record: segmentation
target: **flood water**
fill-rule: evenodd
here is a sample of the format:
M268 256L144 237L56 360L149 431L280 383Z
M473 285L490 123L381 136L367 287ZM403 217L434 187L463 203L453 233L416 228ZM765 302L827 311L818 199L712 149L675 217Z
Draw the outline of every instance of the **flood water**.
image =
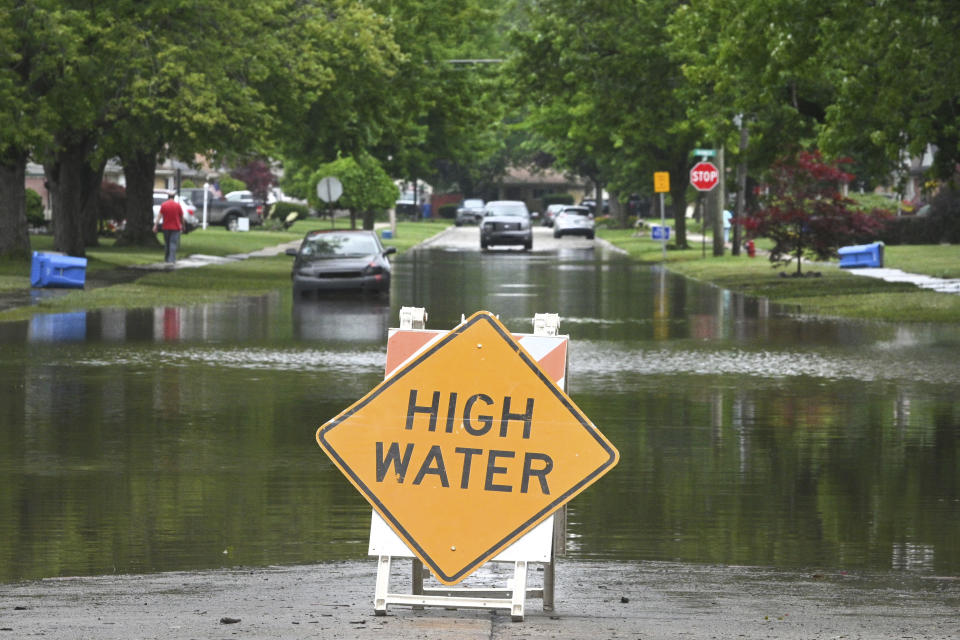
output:
M346 296L294 304L289 292L201 307L58 314L0 328L0 582L41 577L301 563L366 557L370 509L313 440L316 429L382 380L387 327L397 326L399 306L425 306L431 328L448 328L480 308L496 313L511 330L529 333L534 312L556 312L571 343L567 391L621 452L620 464L569 506L568 555L574 558L656 560L841 570L886 570L960 576L960 328L813 319L594 250L520 252L412 251L396 260L390 299Z

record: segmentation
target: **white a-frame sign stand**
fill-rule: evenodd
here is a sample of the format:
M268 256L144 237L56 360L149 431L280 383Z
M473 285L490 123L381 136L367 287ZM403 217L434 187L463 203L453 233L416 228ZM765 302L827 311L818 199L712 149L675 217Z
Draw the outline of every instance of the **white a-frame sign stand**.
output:
M372 516L368 554L378 558L374 605L376 615L385 615L389 605L434 606L455 608L509 609L512 621L523 621L526 597L542 598L544 611L553 611L554 600L555 557L563 554L565 547L565 507L561 509L491 559L492 562L512 562L514 566L513 578L502 588L453 587L424 588L424 565L374 510ZM568 336L558 336L559 319L557 314L537 314L534 319L534 332L530 334L514 334L515 338L561 389L566 390L566 373ZM403 307L400 312L400 329L390 329L388 337L386 376L422 352L449 332L425 329L427 312L421 308ZM397 593L389 591L392 558L412 558L412 585L410 593ZM542 589L527 589L527 569L530 562L544 564Z

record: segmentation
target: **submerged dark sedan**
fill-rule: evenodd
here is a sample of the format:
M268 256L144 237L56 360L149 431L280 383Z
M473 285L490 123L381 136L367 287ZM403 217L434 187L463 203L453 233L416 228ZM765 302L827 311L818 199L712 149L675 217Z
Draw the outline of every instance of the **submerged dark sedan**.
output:
M387 256L396 252L394 247L384 247L374 231L356 230L320 230L307 233L298 250L288 249L287 254L296 256L292 271L293 289L295 295L318 291L334 291L353 290L383 292L388 291L390 286L391 266Z

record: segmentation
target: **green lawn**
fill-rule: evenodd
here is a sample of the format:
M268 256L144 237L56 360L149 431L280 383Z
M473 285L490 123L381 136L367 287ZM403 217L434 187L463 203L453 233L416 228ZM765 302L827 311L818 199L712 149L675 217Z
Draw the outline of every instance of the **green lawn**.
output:
M0 321L23 320L38 312L57 312L101 308L128 308L198 304L226 299L238 295L255 295L289 287L292 258L282 254L275 257L255 258L218 265L149 273L132 283L70 291L30 306L0 311ZM223 256L253 251L301 239L310 230L331 228L328 220L312 219L295 223L288 231L230 232L218 227L195 231L183 237L180 257L196 254ZM163 258L163 246L148 249L115 246L113 239L104 239L99 247L87 249L88 276L102 270L132 265L160 262ZM447 222L398 222L396 236L383 242L387 246L394 246L401 253L450 226ZM29 289L30 261L0 261L0 292ZM42 251L51 250L53 241L51 236L31 236L32 249ZM344 221L338 220L337 228L348 228Z
M790 305L797 305L802 313L878 320L949 323L960 322L960 295L926 291L905 283L889 283L878 279L859 276L839 268L836 261L803 265L805 272L820 272L820 277L783 277L781 273L793 274L795 266L775 267L762 255L752 258L727 254L719 258L712 257L712 242L707 238L705 258L699 242L690 243L693 248L684 250L668 248L666 262L670 270L698 280L709 282L728 289ZM910 272L945 278L960 278L960 246L949 245L885 246L885 266ZM627 251L635 260L647 263L660 263L662 253L659 241L654 241L647 235L639 236L632 230L600 229L598 236Z
M688 250L667 249L666 261L670 270L729 289L799 307L802 313L897 321L960 323L960 295L923 291L912 285L891 283L855 275L837 267L836 262L805 265L805 271L821 273L820 277L783 277L780 272L793 273L793 267L773 268L764 257L712 257L712 245L708 237L705 248L695 241ZM281 289L289 285L290 257L282 255L276 257L251 259L228 264L147 274L133 283L78 290L30 306L0 312L0 321L22 320L37 312L57 312L98 308L125 308L199 304L243 294L253 295ZM300 239L308 230L330 228L329 220L312 219L298 222L286 231L229 232L217 226L185 235L180 255L201 254L222 256L270 247ZM934 245L885 247L885 265L890 267L945 278L960 278L960 246ZM162 261L162 245L147 249L116 246L112 239L104 239L99 247L88 249L88 272ZM600 228L597 235L624 249L632 258L645 263L660 263L662 254L660 243L633 231ZM384 242L403 252L450 226L448 222L398 222L396 236ZM0 260L0 292L29 289L29 261ZM31 236L33 250L51 250L51 236ZM345 228L347 223L338 219L337 228Z

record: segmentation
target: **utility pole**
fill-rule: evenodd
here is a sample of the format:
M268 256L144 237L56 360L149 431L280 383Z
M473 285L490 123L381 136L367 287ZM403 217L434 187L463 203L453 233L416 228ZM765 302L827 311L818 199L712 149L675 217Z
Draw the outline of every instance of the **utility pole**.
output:
M717 152L718 160L719 181L716 187L711 194L714 198L713 203L713 254L716 258L724 255L724 240L723 225L725 197L725 178L724 147L720 145Z
M739 114L734 118L734 122L739 128L740 133L739 148L739 161L737 169L737 192L736 215L737 221L743 221L745 213L747 166L746 152L749 140L749 130L743 115ZM735 224L732 230L732 252L734 256L739 256L741 251L741 224Z

